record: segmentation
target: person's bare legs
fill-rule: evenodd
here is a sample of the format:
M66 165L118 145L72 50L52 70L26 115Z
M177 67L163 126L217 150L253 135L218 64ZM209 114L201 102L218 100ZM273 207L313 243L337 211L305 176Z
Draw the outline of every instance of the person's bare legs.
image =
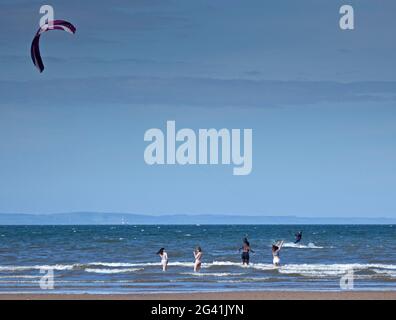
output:
M194 265L194 272L199 272L201 268L201 262L196 262Z

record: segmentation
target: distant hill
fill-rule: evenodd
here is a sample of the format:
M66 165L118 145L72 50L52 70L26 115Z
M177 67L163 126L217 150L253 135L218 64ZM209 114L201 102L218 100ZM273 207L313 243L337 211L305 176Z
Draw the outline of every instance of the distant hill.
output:
M231 215L162 215L160 216L124 213L107 213L85 212L77 212L73 213L37 214L0 213L0 225L96 225L143 224L396 224L396 218L319 218L307 217L285 216L253 216Z

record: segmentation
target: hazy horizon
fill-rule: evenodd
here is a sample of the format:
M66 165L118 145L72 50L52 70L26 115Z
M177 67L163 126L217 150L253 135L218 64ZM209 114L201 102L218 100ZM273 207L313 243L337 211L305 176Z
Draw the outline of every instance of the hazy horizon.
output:
M287 216L280 216L236 215L202 214L198 215L190 214L176 214L156 215L123 213L77 212L73 213L37 214L19 214L15 213L9 214L0 214L0 225L391 225L396 224L396 218L390 218L382 217L372 218L356 217L352 218L344 217L309 217Z
M39 212L0 212L0 215L14 214L27 215L62 215L85 214L90 214L129 215L134 215L154 217L179 216L227 216L249 217L278 218L307 218L342 219L360 219L364 218L373 219L396 219L396 217L388 216L382 216L378 215L374 217L354 216L349 216L345 215L341 216L312 216L301 214L290 214L286 215L276 214L245 213L230 212L230 213L187 213L148 213L130 212L92 211L78 210L80 211L60 212L47 212L43 213Z

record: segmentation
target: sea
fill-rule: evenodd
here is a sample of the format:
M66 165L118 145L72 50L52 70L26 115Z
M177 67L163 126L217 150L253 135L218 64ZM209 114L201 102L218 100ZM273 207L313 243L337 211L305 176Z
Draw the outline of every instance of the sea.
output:
M75 294L99 294L241 291L291 291L396 290L396 225L116 225L80 226L0 226L0 293ZM250 255L250 266L242 266L239 250L246 235L254 252ZM281 267L272 266L271 244L278 240L285 240L284 245L280 253ZM193 272L193 251L199 245L204 252L201 272ZM157 252L162 246L166 249L169 259L168 271L163 272ZM304 232L301 243L294 244L294 234L299 231Z

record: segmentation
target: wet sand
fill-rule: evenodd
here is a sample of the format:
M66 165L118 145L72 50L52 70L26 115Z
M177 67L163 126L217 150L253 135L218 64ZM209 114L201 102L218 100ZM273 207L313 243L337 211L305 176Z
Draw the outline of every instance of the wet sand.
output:
M321 292L299 292L263 291L261 292L219 292L197 293L166 293L144 294L102 294L98 295L84 294L0 294L0 300L396 300L396 291L367 291Z

